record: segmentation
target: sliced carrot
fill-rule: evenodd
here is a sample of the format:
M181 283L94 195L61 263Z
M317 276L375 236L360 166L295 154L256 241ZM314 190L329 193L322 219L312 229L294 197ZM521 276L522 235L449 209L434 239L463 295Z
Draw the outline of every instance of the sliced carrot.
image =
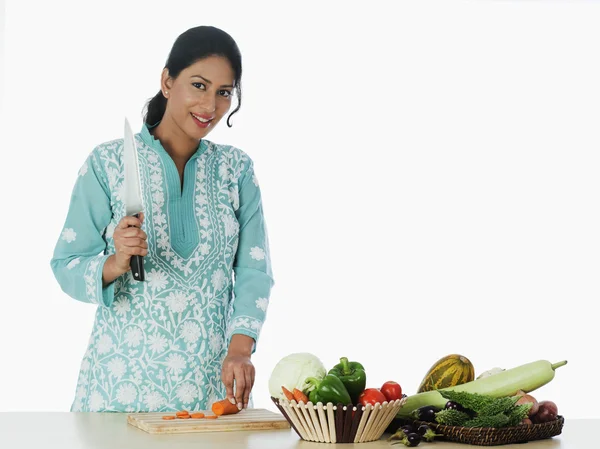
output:
M162 419L165 420L172 420L176 419L176 417L172 415L165 415L167 416L162 416Z
M183 416L189 415L189 412L185 410L181 410L176 412L176 416L180 417Z
M288 390L285 386L282 386L282 390L284 394L289 401L291 401L295 399L293 393Z
M296 388L294 388L293 392L293 396L294 398L298 403L303 402L306 404L308 404L309 400L308 398L303 392Z
M189 414L187 415L182 415L178 416L178 419L189 419L192 417Z
M223 415L235 414L240 411L236 405L231 403L228 399L224 399L213 404L211 408L214 414L218 416Z
M205 417L205 414L203 413L193 413L190 415L192 419L201 419Z
M219 417L216 415L208 415L204 417L207 419L216 419Z

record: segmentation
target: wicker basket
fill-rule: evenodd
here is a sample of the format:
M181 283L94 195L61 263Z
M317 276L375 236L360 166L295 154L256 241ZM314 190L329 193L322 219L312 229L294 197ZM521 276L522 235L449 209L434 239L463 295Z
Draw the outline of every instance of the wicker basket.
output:
M360 443L378 440L395 417L407 398L405 398L372 406L368 404L364 406L345 406L338 404L329 403L325 405L319 402L316 406L310 402L307 404L270 397L301 439L314 442L337 443Z
M389 426L388 431L394 431L403 424L409 423L418 426L424 424L428 425L437 434L443 435L443 437L436 437L443 440L473 445L486 446L492 446L510 444L525 443L531 441L545 439L561 434L564 423L564 416L558 416L556 420L544 423L500 428L471 428L459 426L450 426L420 421L403 420L397 419Z

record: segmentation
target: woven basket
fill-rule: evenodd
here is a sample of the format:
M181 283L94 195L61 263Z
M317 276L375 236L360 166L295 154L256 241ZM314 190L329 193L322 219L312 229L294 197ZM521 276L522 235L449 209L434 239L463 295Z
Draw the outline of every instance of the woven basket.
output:
M448 441L483 446L492 446L510 444L524 443L531 441L545 439L561 434L564 423L564 416L558 416L556 420L544 423L500 428L471 428L459 426L451 426L443 425L421 421L401 420L394 420L388 431L395 430L403 424L409 423L418 426L424 424L428 425L437 434L443 435L443 437L436 437Z
M335 405L331 403L324 405L320 402L316 405L310 403L306 404L270 397L301 439L314 442L335 443L362 443L380 439L386 429L394 419L406 400L405 398L390 402L378 403L374 406L370 404L357 406L345 406L341 404Z

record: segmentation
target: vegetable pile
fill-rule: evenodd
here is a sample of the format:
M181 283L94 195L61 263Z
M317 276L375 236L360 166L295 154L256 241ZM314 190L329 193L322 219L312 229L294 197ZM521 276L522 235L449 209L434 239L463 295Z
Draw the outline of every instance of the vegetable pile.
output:
M408 398L396 417L409 421L472 428L500 428L512 426L539 424L556 420L558 416L558 406L552 401L538 401L530 393L553 380L557 368L566 365L566 361L552 364L544 359L510 369L494 368L484 372L475 379L473 366L467 358L457 354L452 354L437 361L428 371L415 394ZM416 429L409 425L401 427L389 438L409 446L416 446L422 441L431 441L437 436L429 426Z
M394 401L403 397L401 385L394 381L388 381L378 388L367 388L367 376L365 368L360 362L351 361L346 357L341 357L338 363L327 372L322 362L316 356L306 353L292 354L283 358L274 368L269 381L269 390L272 397L281 399L294 400L299 403L325 404L329 403L347 405L367 405Z

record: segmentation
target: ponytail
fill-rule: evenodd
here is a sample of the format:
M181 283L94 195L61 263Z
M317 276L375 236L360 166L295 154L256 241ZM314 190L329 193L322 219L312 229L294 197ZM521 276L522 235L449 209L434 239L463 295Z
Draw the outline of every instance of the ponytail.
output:
M144 122L150 127L154 126L161 121L164 115L166 108L167 103L167 99L163 95L162 91L160 91L151 99L150 99L146 105L146 113L144 117Z

